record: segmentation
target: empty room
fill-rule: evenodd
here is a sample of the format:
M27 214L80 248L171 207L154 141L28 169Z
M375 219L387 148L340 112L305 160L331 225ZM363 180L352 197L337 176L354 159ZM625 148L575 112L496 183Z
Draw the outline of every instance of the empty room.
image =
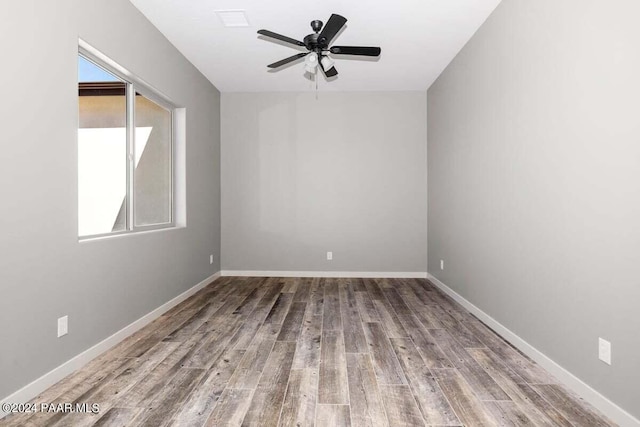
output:
M0 250L0 426L268 426L607 426L640 427L640 3L636 0L386 0L301 2L290 0L2 0L0 7L3 181Z

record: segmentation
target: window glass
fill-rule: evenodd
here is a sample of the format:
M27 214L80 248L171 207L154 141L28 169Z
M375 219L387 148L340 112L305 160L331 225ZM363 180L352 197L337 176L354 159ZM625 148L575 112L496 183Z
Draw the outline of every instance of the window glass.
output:
M125 230L126 226L127 160L126 113L126 83L79 55L78 70L79 112L78 147L78 195L79 235L83 236L110 233Z
M135 226L144 226L171 222L172 190L172 115L170 111L137 93L135 100L135 162L134 195L135 204L134 215Z

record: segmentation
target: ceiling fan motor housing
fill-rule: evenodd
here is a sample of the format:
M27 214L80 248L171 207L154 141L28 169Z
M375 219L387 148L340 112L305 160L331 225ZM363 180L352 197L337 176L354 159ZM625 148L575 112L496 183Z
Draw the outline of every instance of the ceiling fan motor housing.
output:
M319 53L323 51L323 50L327 50L328 46L326 42L326 38L321 36L319 33L309 34L303 40L305 47L309 50L313 52Z

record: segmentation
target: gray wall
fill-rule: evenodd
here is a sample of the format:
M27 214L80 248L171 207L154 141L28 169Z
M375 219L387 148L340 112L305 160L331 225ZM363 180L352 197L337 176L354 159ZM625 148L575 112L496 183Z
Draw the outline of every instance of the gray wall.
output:
M222 94L222 270L352 271L393 272L425 272L426 263L426 92L368 93L332 93L320 92L317 101L313 93ZM333 251L334 261L326 261L326 251Z
M127 325L219 270L219 196L219 92L126 0L26 1L2 2L0 33L3 63L0 69L0 80L4 82L0 106L2 202L0 221L3 227L0 245L0 398L4 397ZM164 231L79 243L77 233L77 54L79 36L186 108L187 228ZM56 339L56 319L69 314L69 335ZM209 266L209 254L214 254L216 263Z
M635 416L640 416L640 317L637 310L640 299L640 107L640 25L640 2L633 0L598 1L572 0L505 0L428 91L429 249L429 271L511 330ZM598 336L612 341L613 366L609 366L597 360ZM440 271L439 260L445 259L445 271Z

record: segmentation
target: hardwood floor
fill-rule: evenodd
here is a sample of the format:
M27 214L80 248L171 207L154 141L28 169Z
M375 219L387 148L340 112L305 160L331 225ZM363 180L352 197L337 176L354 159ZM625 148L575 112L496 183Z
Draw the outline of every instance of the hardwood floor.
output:
M100 413L55 413L15 414L0 421L5 426L349 426L486 426L501 425L574 426L609 426L613 424L563 386L426 280L416 279L355 279L241 278L225 277L216 281L86 366L40 394L33 402L100 404Z

